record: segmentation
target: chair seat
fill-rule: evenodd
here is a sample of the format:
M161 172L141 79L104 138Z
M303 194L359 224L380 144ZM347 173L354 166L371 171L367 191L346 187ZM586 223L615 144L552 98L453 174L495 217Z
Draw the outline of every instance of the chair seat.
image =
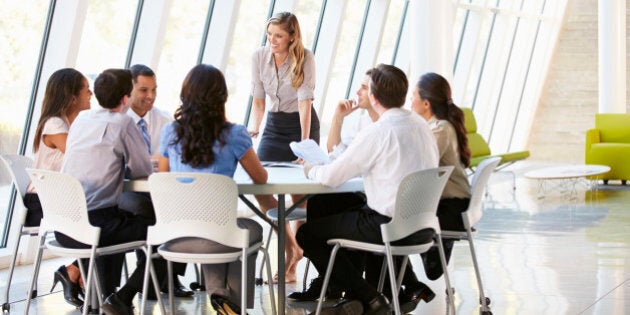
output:
M466 240L468 239L468 235L466 231L458 231L442 230L442 238L445 239L449 239ZM471 233L472 235L476 235L477 234L475 229L471 229Z
M345 239L331 239L326 242L330 245L338 244L342 247L346 248L372 252L373 253L381 254L386 255L386 248L384 244L379 244L369 243ZM428 251L430 247L432 247L435 242L431 241L423 244L412 245L396 246L392 245L391 247L392 255L396 256L416 254L422 252Z
M231 262L241 259L240 258L242 251L241 249L235 248L234 250L220 253L212 252L214 253L197 253L183 252L168 250L165 245L161 245L158 249L158 252L164 259L175 262L187 263L216 264ZM259 250L263 243L261 242L248 246L247 253L248 255Z
M39 233L39 226L29 227L24 226L22 229L21 234L24 235L38 235Z
M52 239L47 241L46 246L47 250L59 256L71 257L78 258L91 258L91 248L70 248L64 247L60 244L54 239ZM145 241L135 241L109 246L99 247L95 250L97 255L107 255L127 252L132 249L137 248L143 248L145 245Z
M290 214L285 217L285 221L306 220L307 216L305 208L295 208ZM272 208L267 211L266 216L270 219L274 221L278 221L278 209L276 208Z

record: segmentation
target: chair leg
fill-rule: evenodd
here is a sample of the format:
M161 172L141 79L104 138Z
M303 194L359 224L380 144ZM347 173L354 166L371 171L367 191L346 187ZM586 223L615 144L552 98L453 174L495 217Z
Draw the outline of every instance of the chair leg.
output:
M33 297L32 296L33 288L35 287L41 262L44 246L45 238L45 234L40 237L40 242L36 256L35 260L33 273L30 285L27 294L27 298L25 304L25 310L24 314L29 314L30 302Z
M20 232L14 245L8 276L7 282L5 290L5 302L2 306L2 312L9 312L10 310L9 295L11 283L16 261L18 251L20 242L22 235L22 231L23 225L21 225L17 228L19 228Z
M246 315L247 305L247 297L248 293L247 286L247 264L248 258L247 249L245 246L242 250L241 267L241 315Z
M170 314L175 314L174 309L174 284L172 270L172 263L169 259L167 262L167 268L168 286L169 290L168 294L169 302L169 308ZM157 290L156 295L158 291Z
M263 283L263 269L265 265L265 260L263 260L260 267L258 274L258 278L255 281L256 285L262 285ZM267 237L267 241L264 243L267 248L269 248L269 246L273 231L273 226L271 226ZM268 281L268 282L272 282L271 279L273 278L269 278Z
M310 261L308 258L306 262L305 270L303 278L303 292L307 290L307 280L309 271Z
M270 261L269 253L267 249L263 247L259 248L263 253L264 257L263 258L263 263L266 263L267 278L272 279L272 273ZM273 281L268 281L269 290L270 294L270 299L272 310L272 314L277 314L275 295L274 290Z
M331 254L324 279L324 280L320 294L316 310L316 315L320 315L323 302L325 295L329 282L329 280L337 253L340 248L339 244L336 244L333 248L331 252Z
M452 314L457 314L456 311L454 301L453 290L450 283L450 278L448 272L448 266L447 264L443 246L441 236L438 234L436 237L440 259L445 280L447 293L447 303L448 301L447 310L447 314L449 314L451 309Z
M468 240L474 267L476 275L479 293L479 301L481 305L481 311L482 313L486 312L490 312L490 308L489 306L490 302L490 298L486 297L483 288L478 262L476 256L476 252L474 247L474 243L472 235L469 230L467 232Z
M92 283L93 283L92 279L94 274L94 270L96 253L96 246L92 246L92 250L88 266L87 282L85 284L85 290L86 290L84 298L83 315L87 315L88 313L89 306L87 301L89 301L91 297L92 292Z
M129 279L129 273L127 261L126 256L126 254L125 253L123 260L123 272L125 276L125 280L128 281Z
M145 257L147 257L146 262L144 273L143 282L142 293L142 297L140 307L140 314L143 315L145 310L146 302L146 296L148 292L148 288L149 280L151 280L155 281L156 280L152 278L150 279L151 259L148 257L150 257L151 247L149 244L148 247L145 251Z
M394 267L393 257L391 253L391 249L390 245L387 241L385 244L386 250L386 258L388 267L390 284L391 288L392 301L394 305L394 314L401 314L400 305L398 298L398 291L396 282L395 265Z

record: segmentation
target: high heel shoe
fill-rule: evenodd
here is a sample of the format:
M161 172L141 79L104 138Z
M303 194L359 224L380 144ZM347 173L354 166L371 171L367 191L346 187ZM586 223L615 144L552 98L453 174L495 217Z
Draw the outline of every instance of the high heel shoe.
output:
M227 297L217 294L211 294L210 296L211 304L217 313L221 315L236 315L240 314L241 310L240 306L235 303L230 301Z
M65 266L61 266L58 270L54 272L53 284L50 292L53 291L58 282L61 282L63 287L63 292L65 301L74 306L78 308L83 305L83 301L78 297L80 288L78 284L71 282Z

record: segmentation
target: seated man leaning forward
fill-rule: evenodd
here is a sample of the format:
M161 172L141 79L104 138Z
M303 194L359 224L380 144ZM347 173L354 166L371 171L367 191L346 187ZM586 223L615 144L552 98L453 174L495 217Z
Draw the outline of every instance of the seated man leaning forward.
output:
M314 221L308 221L298 230L297 241L304 251L304 255L310 259L322 275L326 270L332 247L326 243L331 238L343 238L374 243L382 243L380 225L389 222L393 214L398 185L406 175L420 170L438 167L438 151L433 134L425 121L411 112L402 108L408 88L408 82L404 73L399 69L393 66L382 64L372 69L368 95L371 106L380 116L379 120L359 134L342 154L329 165L305 165L304 170L308 177L328 186L337 186L356 176L363 176L367 203L363 208L324 217ZM346 251L342 249L338 252L331 278L331 284L344 289L346 299L323 313L387 314L391 309L388 299L362 277L362 268L353 264ZM401 242L420 243L430 239L434 233L431 229L414 233Z
M116 69L107 69L97 77L94 84L94 93L100 105L99 108L82 111L77 117L69 130L65 156L61 172L72 175L82 184L86 198L90 224L101 228L99 246L108 246L133 241L146 240L147 226L145 221L122 210L118 206L123 188L123 183L125 175L132 179L147 177L153 172L146 145L132 118L124 114L129 108L128 101L132 86L130 70ZM115 292L115 288L119 285L124 254L117 254L99 257L97 261L99 276L106 298L102 311L106 314L132 314L132 299L142 288L144 273L144 262L139 261L136 268L122 288ZM55 233L57 241L65 247L83 248L87 246L61 233ZM165 273L166 265L164 259L158 258L152 261L157 272Z

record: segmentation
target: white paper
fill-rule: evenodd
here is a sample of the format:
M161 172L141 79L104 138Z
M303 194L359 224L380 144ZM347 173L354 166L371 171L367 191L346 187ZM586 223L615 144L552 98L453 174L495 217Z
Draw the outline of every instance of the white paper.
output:
M306 163L322 164L326 164L331 162L328 155L313 139L307 139L299 142L291 142L290 147L295 155L303 159Z

